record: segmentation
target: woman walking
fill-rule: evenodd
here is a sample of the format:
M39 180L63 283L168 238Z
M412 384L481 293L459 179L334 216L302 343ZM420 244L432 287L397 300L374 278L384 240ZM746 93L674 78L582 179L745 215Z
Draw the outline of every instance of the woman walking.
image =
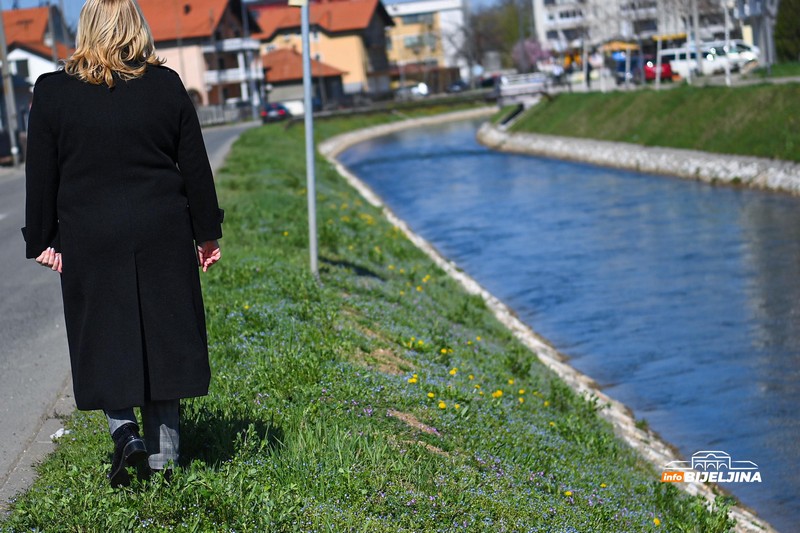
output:
M27 185L25 241L27 257L60 273L76 405L80 410L104 410L115 446L109 479L113 487L129 482L127 467L147 463L152 470L168 473L179 457L179 399L207 395L210 377L205 322L198 267L205 271L219 259L222 216L197 116L192 103L176 73L163 66L155 54L152 34L135 0L87 0L80 14L76 50L63 70L41 76L36 83L29 122L26 173ZM141 407L144 441L141 437L133 407Z

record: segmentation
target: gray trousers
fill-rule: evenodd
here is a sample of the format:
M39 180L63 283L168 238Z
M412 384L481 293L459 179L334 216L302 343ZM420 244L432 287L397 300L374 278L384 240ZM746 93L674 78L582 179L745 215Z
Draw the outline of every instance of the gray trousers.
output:
M163 469L170 463L177 465L179 457L179 416L180 408L179 400L147 402L140 408L143 424L145 446L149 455L148 460L151 469ZM108 421L111 435L124 424L131 423L138 425L135 413L133 408L119 410L105 411Z

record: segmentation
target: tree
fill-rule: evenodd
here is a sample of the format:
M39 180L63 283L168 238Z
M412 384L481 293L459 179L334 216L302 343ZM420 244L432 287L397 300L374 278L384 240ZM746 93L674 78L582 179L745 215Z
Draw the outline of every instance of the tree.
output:
M781 0L779 5L778 10L775 28L775 41L777 56L780 61L800 61L800 0Z

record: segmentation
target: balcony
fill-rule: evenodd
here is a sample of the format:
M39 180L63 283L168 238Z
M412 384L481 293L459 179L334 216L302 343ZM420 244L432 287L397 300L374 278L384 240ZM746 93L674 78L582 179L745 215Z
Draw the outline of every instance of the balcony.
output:
M203 52L207 54L227 52L239 52L249 50L249 51L258 52L260 48L259 40L243 38L233 38L219 41L213 44L208 44L203 47Z
M247 78L246 69L242 67L238 67L226 69L209 70L204 73L204 80L206 85L223 85L227 84L248 82L250 80L258 80L263 77L260 60L250 65L250 76Z
M233 83L240 83L246 81L246 73L244 69L236 68L231 69L217 70L205 71L205 83L209 85L221 85Z

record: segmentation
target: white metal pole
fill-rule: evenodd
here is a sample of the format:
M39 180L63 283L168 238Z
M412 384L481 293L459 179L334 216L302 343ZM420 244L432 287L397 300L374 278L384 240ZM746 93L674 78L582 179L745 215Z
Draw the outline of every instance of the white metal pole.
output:
M307 0L301 8L301 17L303 48L303 77L305 114L304 115L306 150L308 211L309 215L309 231L310 265L312 274L315 278L319 279L318 256L317 223L316 218L315 152L313 122L312 78L311 74L309 22L309 4Z
M732 83L731 78L731 65L730 63L731 59L730 50L731 46L730 39L730 20L727 0L722 0L722 6L724 10L725 38L725 82L726 86L730 87Z

